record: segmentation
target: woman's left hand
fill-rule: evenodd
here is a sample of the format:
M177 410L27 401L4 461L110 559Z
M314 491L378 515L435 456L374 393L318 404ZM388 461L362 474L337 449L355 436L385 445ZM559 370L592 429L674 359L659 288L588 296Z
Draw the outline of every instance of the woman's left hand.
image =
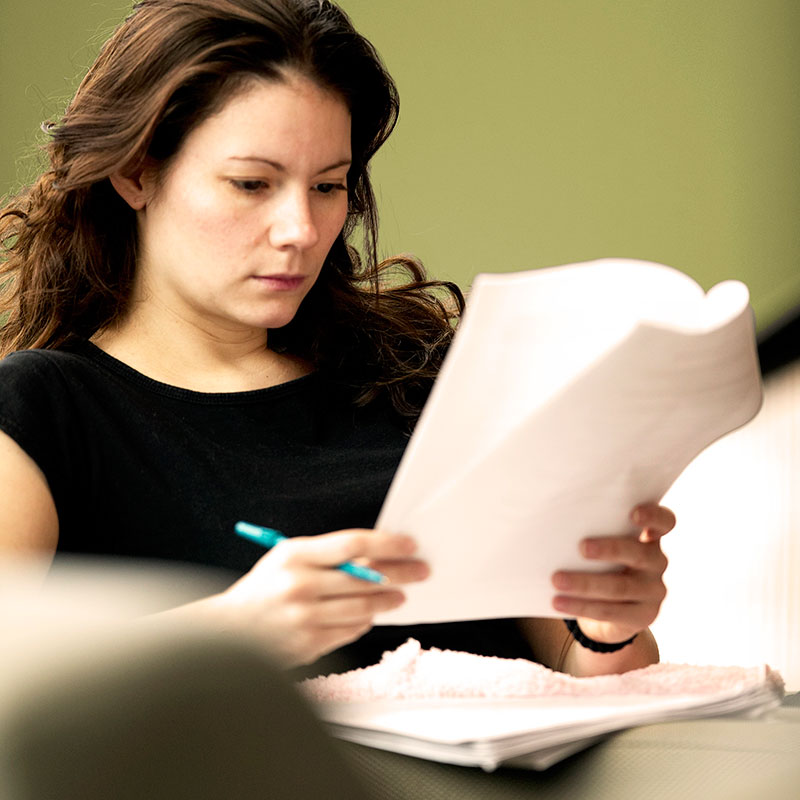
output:
M666 593L663 576L668 561L661 549L660 539L675 526L675 516L671 510L653 503L637 506L631 514L631 520L642 529L638 535L591 537L581 541L581 552L584 558L621 564L622 570L611 572L558 571L552 577L552 582L558 593L553 602L554 609L564 616L577 618L580 629L587 636L597 641L610 643L623 641L645 629L655 620Z

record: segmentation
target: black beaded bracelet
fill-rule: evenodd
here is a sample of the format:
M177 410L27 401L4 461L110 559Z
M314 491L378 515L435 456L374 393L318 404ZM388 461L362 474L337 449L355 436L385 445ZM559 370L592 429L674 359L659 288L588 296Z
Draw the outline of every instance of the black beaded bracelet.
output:
M618 651L622 649L633 642L637 634L624 641L616 643L606 643L597 641L585 635L581 630L576 619L563 619L572 636L581 646L594 652L603 653L610 653Z

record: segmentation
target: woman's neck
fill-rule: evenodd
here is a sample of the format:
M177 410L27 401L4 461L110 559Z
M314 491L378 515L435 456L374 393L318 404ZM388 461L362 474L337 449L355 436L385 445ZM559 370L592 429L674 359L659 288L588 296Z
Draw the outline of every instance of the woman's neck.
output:
M92 336L91 341L108 354L154 380L185 389L202 392L237 392L265 388L296 379L311 372L312 366L300 358L268 350L266 330L236 330L224 331L207 329L176 320L171 324L162 320L159 325L146 325L137 315L123 319Z

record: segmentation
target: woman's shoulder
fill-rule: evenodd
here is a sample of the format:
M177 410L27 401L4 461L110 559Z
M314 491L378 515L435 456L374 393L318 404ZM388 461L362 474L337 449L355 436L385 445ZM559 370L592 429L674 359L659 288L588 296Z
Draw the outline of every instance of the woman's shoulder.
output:
M69 379L70 374L87 370L87 357L74 350L27 349L11 352L0 360L0 387L6 388L12 386L19 388L29 385L35 385L45 382L50 391L55 391L58 385Z
M0 360L0 423L4 430L38 428L72 420L80 403L79 398L86 394L86 387L91 381L90 370L79 355L68 351L29 349L10 353Z
M70 353L52 350L31 349L12 352L0 360L0 429L12 437L42 467L52 455L52 445L62 437L71 435L81 427L76 425L77 415L76 388L84 383L77 374L78 357Z

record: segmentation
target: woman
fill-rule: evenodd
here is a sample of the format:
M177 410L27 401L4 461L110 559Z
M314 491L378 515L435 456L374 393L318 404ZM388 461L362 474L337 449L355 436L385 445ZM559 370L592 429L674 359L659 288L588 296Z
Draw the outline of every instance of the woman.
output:
M427 280L413 259L376 264L376 208L368 176L368 162L392 130L398 112L395 88L374 50L336 6L323 0L144 0L109 40L52 135L49 171L1 212L0 233L6 248L3 307L9 318L0 332L3 360L0 364L0 541L6 548L177 559L227 568L241 575L227 591L184 608L179 613L257 634L288 666L309 665L311 671L370 663L412 634L427 644L506 656L525 656L576 674L594 674L640 667L658 658L648 627L663 600L665 560L657 541L674 524L670 511L651 504L635 510L642 537L609 537L585 542L585 555L626 564L622 574L557 573L555 610L580 621L572 636L559 620L500 620L403 628L372 628L373 615L403 602L402 585L426 578L429 568L414 557L415 543L401 534L370 531L413 424L452 335L452 319L463 307L458 288ZM232 534L239 518L276 528L291 537L266 554ZM358 558L388 576L388 585L369 583L330 567ZM363 266L348 242L359 223L364 231Z

